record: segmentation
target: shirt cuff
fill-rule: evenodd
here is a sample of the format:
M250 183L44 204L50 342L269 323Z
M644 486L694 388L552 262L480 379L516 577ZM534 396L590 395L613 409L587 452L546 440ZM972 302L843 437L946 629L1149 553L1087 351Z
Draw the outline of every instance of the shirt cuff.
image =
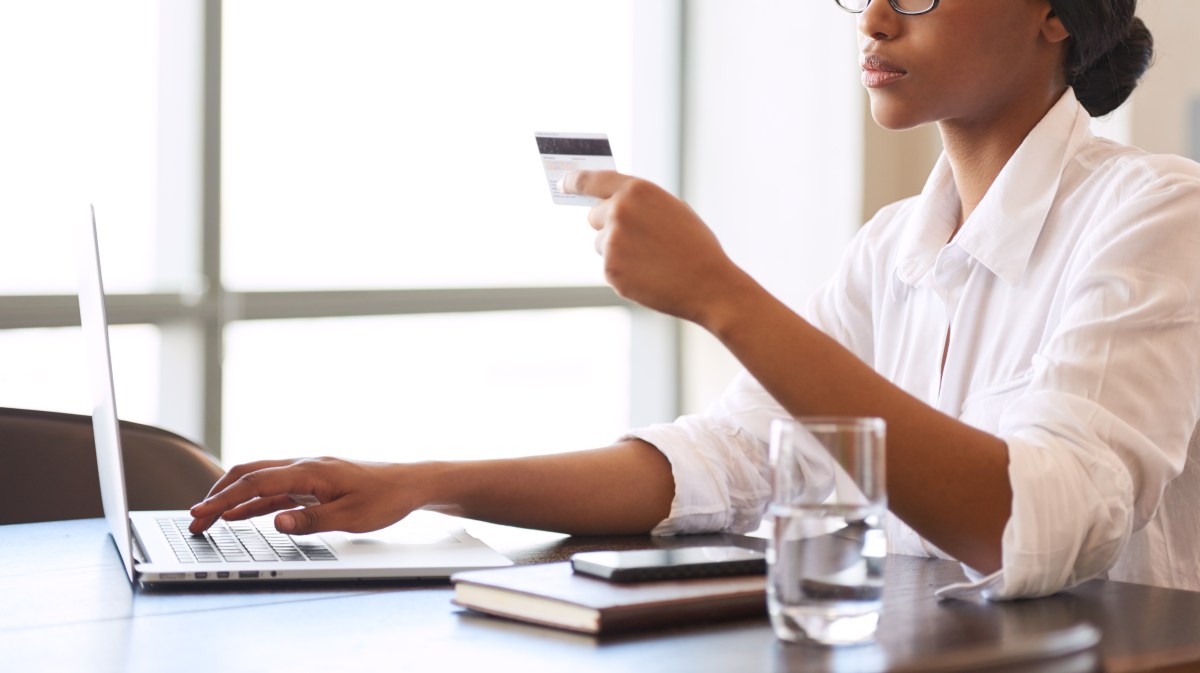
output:
M756 446L740 446L748 440L735 429L704 424L698 417L683 416L674 423L654 425L629 431L623 439L639 439L656 447L670 461L675 487L675 493L669 515L651 531L651 535L674 535L719 532L745 533L757 529L770 492L770 486L763 471L767 467L765 454L759 458Z
M967 577L968 581L949 584L936 590L935 595L941 600L955 599L960 600L992 599L998 597L1004 583L1004 570L999 570L987 575L983 575L964 564L960 564L964 573Z
M1095 457L1090 460L1090 469L1083 468L1079 457L1065 444L1047 446L1019 437L1008 437L1009 475L1013 490L1012 513L1002 535L1002 569L985 576L963 564L968 581L942 587L935 594L940 598L1006 600L1047 596L1106 573L1129 536L1129 507L1113 495L1132 491L1126 472Z

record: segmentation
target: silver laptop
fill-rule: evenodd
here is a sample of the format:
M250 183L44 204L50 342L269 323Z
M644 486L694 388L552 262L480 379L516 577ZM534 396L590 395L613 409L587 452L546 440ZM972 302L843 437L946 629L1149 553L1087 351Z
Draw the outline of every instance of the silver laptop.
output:
M271 516L240 522L219 522L202 536L193 536L186 528L191 518L187 511L129 511L124 474L94 207L88 218L80 217L79 305L90 373L93 425L104 514L130 580L148 584L202 582L357 579L445 579L457 571L508 566L512 562L460 528L445 527L446 517L420 512L393 526L371 534L330 533L289 536L275 531Z

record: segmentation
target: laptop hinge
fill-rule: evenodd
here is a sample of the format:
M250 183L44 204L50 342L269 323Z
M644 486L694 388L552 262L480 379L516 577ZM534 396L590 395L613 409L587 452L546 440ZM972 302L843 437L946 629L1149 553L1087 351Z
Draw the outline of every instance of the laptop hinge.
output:
M139 563L148 563L149 559L139 535L137 527L131 519L130 526L133 533L132 537L133 541L131 552L135 566Z

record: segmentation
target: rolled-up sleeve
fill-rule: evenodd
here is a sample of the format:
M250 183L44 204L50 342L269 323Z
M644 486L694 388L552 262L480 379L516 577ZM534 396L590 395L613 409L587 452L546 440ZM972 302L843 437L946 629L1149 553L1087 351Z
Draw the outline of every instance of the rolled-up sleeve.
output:
M640 439L654 445L670 461L675 482L675 494L670 513L651 533L659 535L717 532L745 533L754 530L760 523L771 493L767 438L770 421L786 414L752 377L743 372L704 414L682 416L673 423L658 424L629 431L627 437Z
M1064 281L1062 318L1034 360L1032 383L1001 415L998 434L1008 443L1013 512L1003 535L1002 570L982 582L993 599L1045 596L1107 572L1117 561L1131 535L1154 517L1168 483L1183 471L1190 437L1200 414L1200 222L1200 190L1185 194L1166 186L1132 201L1082 247Z

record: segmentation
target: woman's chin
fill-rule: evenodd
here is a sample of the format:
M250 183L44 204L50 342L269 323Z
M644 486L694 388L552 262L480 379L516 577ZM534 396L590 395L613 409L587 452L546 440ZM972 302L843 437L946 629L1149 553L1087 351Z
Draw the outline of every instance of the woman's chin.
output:
M875 122L881 127L888 130L904 130L923 125L929 121L920 111L894 101L887 100L873 92L871 96L871 114Z

